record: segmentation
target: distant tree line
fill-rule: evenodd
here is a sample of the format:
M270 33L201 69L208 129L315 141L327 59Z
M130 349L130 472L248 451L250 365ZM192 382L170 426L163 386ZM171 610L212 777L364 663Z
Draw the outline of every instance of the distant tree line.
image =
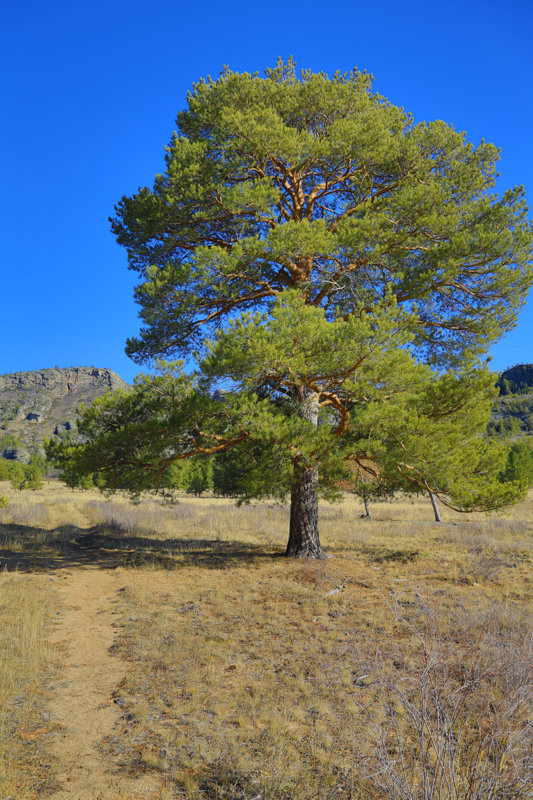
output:
M245 465L239 464L235 458L213 457L199 457L172 463L168 469L168 473L165 479L165 488L171 492L181 491L197 496L210 492L218 496L226 496L237 497L244 494L243 481L245 470ZM99 488L105 488L102 478L98 473L87 475L81 475L65 466L60 472L59 476L69 487L82 489Z
M238 457L237 453L230 451L210 456L200 456L175 462L170 465L164 480L165 489L171 493L176 491L199 496L207 492L220 496L246 499L249 495L248 482L257 480L264 454L258 446L246 461ZM349 470L344 478L338 482L339 491L347 491L360 497L365 507L365 516L369 516L369 507L371 503L392 498L396 493L420 494L424 491L422 487L410 484L391 474L385 479L375 480L370 464L368 472L355 468ZM516 482L524 492L533 485L533 447L526 439L508 443L504 466L497 476L501 484ZM84 489L105 488L104 476L95 473L88 475L80 474L66 463L60 471L59 477L70 487Z

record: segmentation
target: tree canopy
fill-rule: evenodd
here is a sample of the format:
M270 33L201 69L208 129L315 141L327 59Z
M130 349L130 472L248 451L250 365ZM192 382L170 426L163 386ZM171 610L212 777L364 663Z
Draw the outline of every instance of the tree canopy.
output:
M69 450L70 461L99 470L108 488L162 486L171 463L191 455L221 453L238 446L249 463L247 494L291 493L290 554L320 556L316 492L333 490L347 460L355 460L382 476L413 482L467 508L490 507L511 499L512 491L496 496L492 476L500 458L480 438L495 381L478 362L488 346L514 325L531 283L531 231L522 188L512 188L499 197L494 192L499 149L483 141L476 147L444 121L415 123L411 116L372 90L372 76L358 71L333 76L296 71L291 59L260 76L229 71L194 85L166 152L166 168L153 185L119 202L111 226L140 279L135 291L143 326L138 336L127 341L127 352L140 364L177 356L196 357L196 374L164 370L162 376L142 378L130 394L98 402L80 422L85 442ZM222 400L214 396L215 387L227 389Z
M411 116L372 90L372 76L357 71L333 76L304 72L298 80L293 63L280 63L263 77L226 71L216 80L199 81L188 96L188 108L177 115L177 129L166 151L166 173L157 176L152 190L145 188L119 203L112 225L119 242L127 248L130 265L142 278L135 294L146 326L139 337L128 341L128 352L139 362L169 354L189 353L192 346L202 346L210 323L221 325L234 313L272 304L279 293L297 286L309 304L324 307L329 320L358 311L361 304L370 311L389 291L399 304L417 304L416 346L432 363L456 364L466 351L481 353L513 325L530 285L531 230L521 187L510 189L499 199L494 193L498 148L483 141L475 148L464 135L441 121L415 124Z

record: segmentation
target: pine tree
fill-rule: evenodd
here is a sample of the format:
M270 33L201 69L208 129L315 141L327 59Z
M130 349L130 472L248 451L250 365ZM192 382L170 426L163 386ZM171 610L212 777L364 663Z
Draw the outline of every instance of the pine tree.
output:
M30 489L34 491L38 489L41 489L43 485L42 480L42 475L39 467L34 464L28 464L25 469L25 478L23 486L24 489Z
M195 376L164 368L160 376L140 379L130 396L102 401L81 421L86 444L77 455L102 473L109 489L164 487L170 463L192 455L222 453L237 446L248 469L244 488L250 496L291 493L288 555L323 556L318 535L318 492L332 492L347 458L374 459L384 477L396 470L406 482L423 481L432 490L459 494L468 508L484 506L480 483L460 486L451 454L433 446L429 460L422 452L413 414L422 403L420 413L434 432L440 427L458 445L445 421L466 405L486 401L486 378L477 361L491 344L513 326L531 282L530 260L532 235L521 187L494 196L498 148L483 141L476 148L445 122L415 123L409 114L372 91L372 76L356 71L329 77L305 71L298 78L292 60L267 71L265 77L226 71L216 80L201 81L194 86L166 153L166 168L152 186L120 201L111 225L140 280L135 293L144 325L138 337L128 340L127 351L139 364L166 357L196 355L198 366ZM488 463L478 436L471 436L463 466L467 473L488 475ZM441 391L440 374L447 375L446 413L430 403L433 383ZM226 386L223 402L214 398L213 389ZM488 505L498 502L491 477ZM400 424L405 440L393 433Z
M200 497L204 492L213 488L213 465L211 459L207 458L201 458L197 457L190 460L190 468L187 474L187 479L184 485L186 492Z
M14 462L10 469L10 482L12 487L21 491L24 487L26 479L26 475L24 470L22 466L19 462Z
M533 450L530 444L526 441L518 441L509 445L505 467L500 473L499 478L502 482L517 481L523 488L526 492L533 484Z

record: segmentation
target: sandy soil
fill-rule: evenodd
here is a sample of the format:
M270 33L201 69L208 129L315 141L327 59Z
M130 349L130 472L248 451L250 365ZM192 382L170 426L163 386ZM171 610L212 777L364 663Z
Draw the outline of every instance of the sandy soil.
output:
M56 696L51 708L52 720L62 728L56 739L53 754L56 778L61 787L53 796L53 800L131 800L135 798L159 797L158 782L155 776L144 775L130 777L121 772L119 764L99 750L99 744L105 736L112 735L120 715L120 709L113 701L113 692L125 674L127 665L110 651L114 636L112 599L124 584L125 575L122 569L110 570L89 564L62 571L59 589L62 608L54 635L55 643L64 647L66 664Z

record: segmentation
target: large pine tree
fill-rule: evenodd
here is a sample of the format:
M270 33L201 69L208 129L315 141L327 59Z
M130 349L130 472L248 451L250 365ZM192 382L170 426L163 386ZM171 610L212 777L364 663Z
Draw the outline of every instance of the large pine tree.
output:
M349 74L297 74L291 60L259 76L224 71L217 80L202 80L193 87L166 152L166 168L153 185L119 202L111 226L140 279L135 293L144 325L138 337L128 340L127 352L139 363L197 353L200 378L177 378L171 391L169 374L140 382L135 399L118 400L84 422L87 443L98 434L108 436L106 465L93 459L92 466L108 473L109 485L162 484L168 463L191 454L241 447L250 464L248 494L291 491L289 554L319 556L317 491L339 475L343 458L396 467L431 491L451 491L443 469L434 447L428 464L416 437L425 418L436 434L479 393L488 398L490 378L475 366L490 344L514 326L531 282L531 231L521 187L508 190L499 199L494 192L498 149L485 141L476 147L444 121L415 123L409 114L372 91L372 76L356 71ZM469 439L473 463L481 463L480 423ZM213 399L213 389L225 382L226 395ZM128 448L119 443L131 431Z

